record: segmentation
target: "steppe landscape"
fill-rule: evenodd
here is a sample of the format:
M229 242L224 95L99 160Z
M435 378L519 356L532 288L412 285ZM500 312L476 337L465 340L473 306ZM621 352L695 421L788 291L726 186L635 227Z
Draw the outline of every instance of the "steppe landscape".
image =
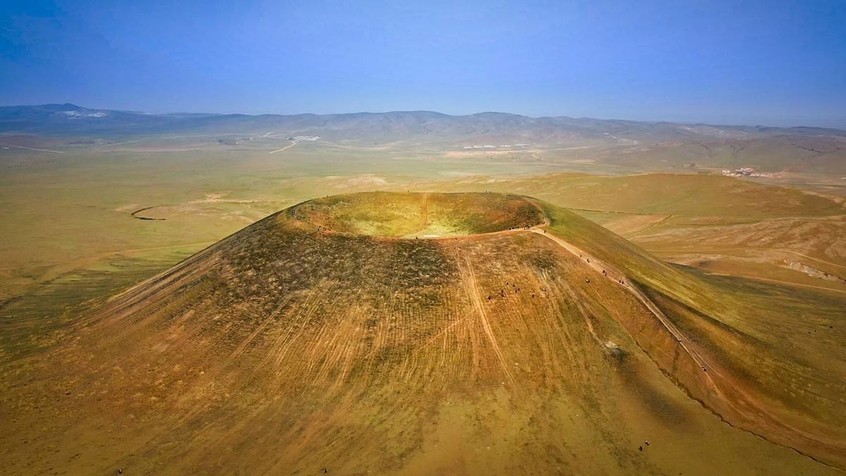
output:
M0 108L0 465L6 474L256 474L610 474L840 474L846 469L846 132L837 129L756 127L518 116L498 113L453 116L429 112L284 116L146 114L60 105Z

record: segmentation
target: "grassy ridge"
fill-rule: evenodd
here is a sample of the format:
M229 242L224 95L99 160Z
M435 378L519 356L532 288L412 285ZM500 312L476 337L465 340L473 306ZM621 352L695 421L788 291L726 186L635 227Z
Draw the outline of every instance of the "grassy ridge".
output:
M674 362L658 359L659 365L684 383L692 394L731 421L787 444L801 446L804 451L817 452L832 461L837 461L839 449L824 449L828 442L834 443L846 436L841 432L846 425L842 411L846 389L838 375L846 375L846 351L838 344L846 336L838 318L845 303L837 294L817 294L805 291L801 299L793 289L764 285L739 279L720 279L692 273L657 260L630 243L614 235L607 230L568 211L544 203L544 209L551 221L550 231L586 250L603 261L619 267L660 306L667 316L703 351L710 361L721 366L726 374L725 389L737 388L749 395L741 396L728 389L728 399L753 400L773 421L764 423L748 411L739 412L726 404L693 375L682 375ZM815 434L823 444L816 448L799 433L806 431ZM641 346L653 347L652 356L661 356L654 342L642 341ZM814 349L813 353L798 351L802 347ZM780 427L783 423L793 426L795 431Z

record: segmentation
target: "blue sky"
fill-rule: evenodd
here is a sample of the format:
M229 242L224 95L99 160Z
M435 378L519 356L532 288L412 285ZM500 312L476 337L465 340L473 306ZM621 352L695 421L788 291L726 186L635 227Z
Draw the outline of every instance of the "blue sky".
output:
M77 1L0 0L0 105L70 102L89 107L165 112L322 113L426 109L453 114L498 111L536 116L555 115L719 123L846 126L846 0L514 1L275 1Z

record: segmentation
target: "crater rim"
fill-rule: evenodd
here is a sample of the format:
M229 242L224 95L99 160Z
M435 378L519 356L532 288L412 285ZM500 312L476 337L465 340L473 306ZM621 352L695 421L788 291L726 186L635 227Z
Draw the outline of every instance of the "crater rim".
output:
M328 235L363 236L382 239L445 239L497 234L512 231L527 230L545 225L548 221L542 207L530 197L511 193L493 192L396 192L376 191L333 195L316 198L299 203L280 212L277 218L285 226L304 231Z

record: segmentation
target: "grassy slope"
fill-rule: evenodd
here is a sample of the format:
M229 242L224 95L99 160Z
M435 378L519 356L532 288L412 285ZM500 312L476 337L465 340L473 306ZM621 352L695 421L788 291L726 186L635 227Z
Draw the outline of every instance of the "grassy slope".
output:
M758 405L775 420L793 425L797 431L780 429L778 424L763 422L749 410L733 409L722 404L708 387L699 388L701 378L693 375L687 380L672 367L678 362L658 360L663 369L682 381L693 395L734 423L759 432L785 444L801 446L804 451L820 454L823 459L835 462L839 458L846 425L843 416L846 367L846 353L840 344L846 336L840 320L846 300L835 294L817 294L804 291L799 297L796 290L690 273L658 261L635 246L571 212L547 205L545 209L551 220L553 233L624 269L664 310L667 315L717 364L725 369L725 388L737 388L751 396L738 397ZM818 444L790 434L805 431L824 444Z
M568 472L586 474L717 471L826 473L826 467L725 425L690 399L660 373L620 322L652 322L651 316L632 296L544 237L527 232L437 240L402 240L304 231L296 219L284 213L264 220L152 280L113 299L56 352L43 358L22 360L5 370L2 441L4 466L14 472L109 470L220 473L234 466L250 472L365 472L502 474ZM564 211L548 209L557 230L581 229L586 248L618 258L635 254L625 262L643 271L655 266L640 250Z

